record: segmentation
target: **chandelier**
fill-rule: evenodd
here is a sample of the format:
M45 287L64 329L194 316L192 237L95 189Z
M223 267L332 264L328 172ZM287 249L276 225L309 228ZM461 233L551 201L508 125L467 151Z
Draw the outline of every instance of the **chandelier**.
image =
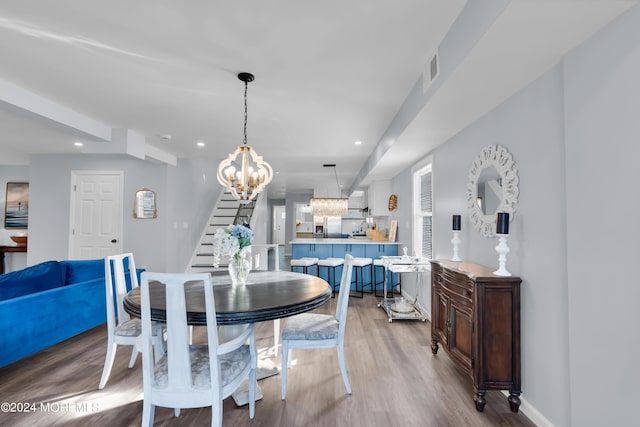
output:
M348 199L339 197L333 198L328 197L326 198L311 198L310 203L314 216L346 216L348 209ZM341 192L335 164L324 164L323 167L329 167L333 168L339 196Z
M247 95L248 83L254 81L254 75L244 72L238 74L238 78L245 83L244 102L244 136L243 145L239 146L238 148L219 164L217 174L218 181L223 186L242 204L246 204L256 197L272 179L273 175L272 167L261 158L247 143Z
M314 216L345 216L348 211L348 198L311 198L310 203Z

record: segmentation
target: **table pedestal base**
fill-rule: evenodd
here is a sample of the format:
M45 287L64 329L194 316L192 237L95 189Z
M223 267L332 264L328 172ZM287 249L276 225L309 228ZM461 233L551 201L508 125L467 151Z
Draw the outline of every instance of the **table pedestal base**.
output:
M259 380L278 374L279 370L278 368L271 359L259 359L256 374L256 380ZM243 406L248 404L249 392L248 379L245 380L232 395L233 399L237 406ZM263 396L262 393L261 388L258 383L256 386L256 401L261 400Z

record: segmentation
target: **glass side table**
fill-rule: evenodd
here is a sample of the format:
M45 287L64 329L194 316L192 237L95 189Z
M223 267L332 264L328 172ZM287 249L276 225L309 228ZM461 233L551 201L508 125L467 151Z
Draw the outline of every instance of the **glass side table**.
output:
M422 278L424 273L430 273L430 264L428 258L414 257L410 257L406 256L385 256L381 257L385 269L383 287L383 299L379 301L378 306L385 310L389 317L389 323L396 319L408 320L409 319L426 321L426 318L420 309L416 306L422 285ZM391 298L387 298L387 286L389 273L412 274L417 274L417 281L416 296L412 302L403 297Z

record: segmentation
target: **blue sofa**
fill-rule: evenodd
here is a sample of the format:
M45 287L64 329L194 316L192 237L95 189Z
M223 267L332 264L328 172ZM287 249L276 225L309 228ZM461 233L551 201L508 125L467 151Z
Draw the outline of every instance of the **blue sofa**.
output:
M95 260L79 260L49 261L17 271L0 275L0 368L104 323L106 318L104 275L104 259Z

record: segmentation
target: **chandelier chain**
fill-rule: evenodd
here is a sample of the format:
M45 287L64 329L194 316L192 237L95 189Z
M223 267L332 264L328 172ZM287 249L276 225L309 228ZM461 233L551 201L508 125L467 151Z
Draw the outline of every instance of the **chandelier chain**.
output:
M247 115L248 106L247 99L248 83L246 80L245 83L244 104L245 111L244 109L244 138L243 142L245 146L247 143L247 121L248 113Z

